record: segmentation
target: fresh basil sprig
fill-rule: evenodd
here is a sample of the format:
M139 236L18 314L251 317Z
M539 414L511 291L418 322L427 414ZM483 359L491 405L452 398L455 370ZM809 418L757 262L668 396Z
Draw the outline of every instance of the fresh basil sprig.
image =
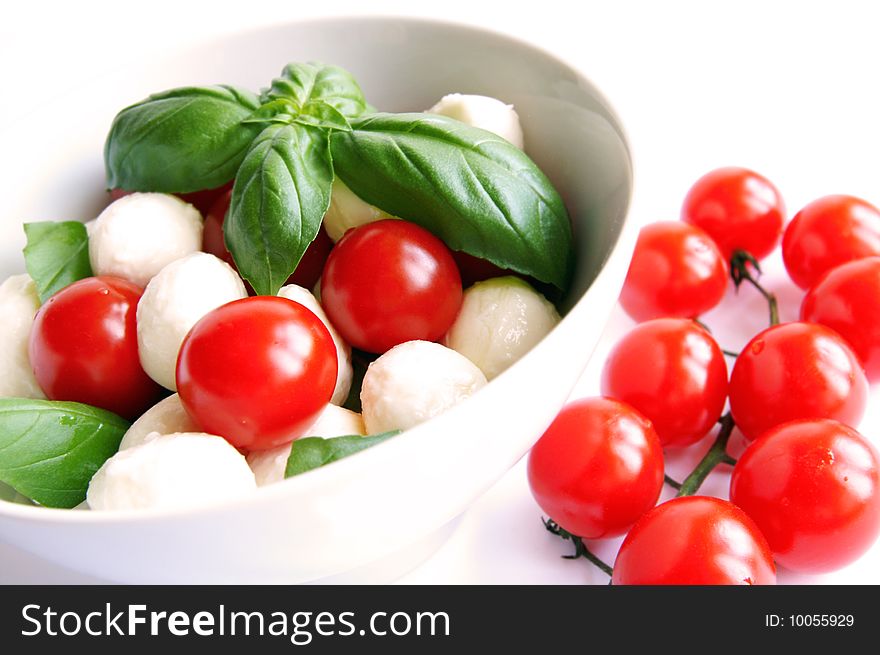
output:
M232 179L253 140L261 130L260 126L242 122L261 106L256 94L230 86L209 87L185 87L152 95L143 101L122 110L115 118L105 144L104 156L108 188L175 193L189 192L218 187Z
M224 225L226 243L241 273L251 284L258 294L275 295L296 267L308 246L318 233L323 216L329 206L333 175L327 132L316 128L292 123L268 125L254 142L241 165L235 180L230 205Z
M80 403L11 398L0 398L0 481L40 504L48 507L69 508L76 506L85 499L89 481L101 465L116 452L129 423L111 412Z
M369 436L353 435L330 438L314 437L301 438L293 442L286 466L285 477L288 478L323 466L378 444L400 433L400 429Z
M28 223L24 225L27 242L23 252L27 271L34 281L39 298L43 303L57 291L76 281L92 275L89 256L87 231L84 224L76 221Z
M448 246L549 283L565 291L574 265L570 220L562 200L548 179L524 152L494 134L443 116L424 114L396 114L378 113L353 121L351 131L331 134L331 145L335 174L361 198L393 215L418 223L440 237Z
M235 177L233 195L225 226L225 241L241 273L260 294L276 294L317 234L329 201L330 185L335 174L363 199L390 214L418 223L442 238L450 247L566 289L573 267L572 237L568 213L551 183L526 154L498 136L445 117L423 114L382 114L373 112L353 76L339 67L315 63L292 63L258 96L230 87L184 88L155 95L122 111L114 121L105 149L108 186L139 190L180 192L217 187Z

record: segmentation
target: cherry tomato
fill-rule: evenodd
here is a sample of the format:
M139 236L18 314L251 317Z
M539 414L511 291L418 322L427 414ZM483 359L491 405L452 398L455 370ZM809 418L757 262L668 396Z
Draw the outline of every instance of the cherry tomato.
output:
M725 258L729 260L735 250L745 250L757 259L762 259L774 250L781 237L785 211L783 200L775 186L761 175L745 168L729 167L714 170L699 179L688 192L681 213L682 220L702 228L715 240Z
M830 271L806 295L801 306L800 315L802 320L824 324L837 332L850 344L865 368L869 381L874 382L880 380L880 257L869 257L844 264Z
M639 517L654 506L662 488L664 476L664 466L661 444L650 422L630 406L614 400L602 398L589 398L571 402L564 408L532 449L528 462L528 478L532 493L541 508L558 524L570 533L589 539L617 536L626 532Z
M320 278L326 260L332 247L333 243L322 228L306 250L296 269L285 284L295 284L305 288L311 290ZM203 250L220 258L237 270L236 266L231 254L225 244L222 226L229 206L232 193L230 189L220 196L213 204L205 217L203 236Z
M355 347L374 353L381 353L400 343L411 340L437 341L444 335L456 317L462 301L462 291L460 275L450 252L443 242L426 230L412 223L394 219L386 219L351 229L338 241L329 256L322 276L321 293L326 313L345 340Z
M816 284L823 275L840 264L874 255L880 255L880 211L872 205L856 197L844 195L831 195L813 201L796 214L786 229L782 244L782 250L785 266L792 280L801 288L808 289Z
M219 187L212 189L208 189L192 192L175 194L184 201L193 205L204 215L208 212L221 195L231 190L233 182L230 182ZM111 202L134 192L117 188L109 190Z
M701 228L677 221L669 221L650 224L642 228L620 298L621 305L634 320L641 321L664 317L694 318L716 306L725 295L729 271L727 261L721 254L711 237Z
M664 446L685 446L695 443L709 432L721 415L727 395L727 368L723 353L711 335L691 320L667 318L649 321L638 325L616 344L606 360L602 375L601 385L602 395L628 403L650 420Z
M281 297L257 296L234 301L212 311L197 322L183 342L178 359L176 374L178 393L187 412L207 432L225 437L234 446L247 451L273 448L300 437L329 402L336 383L337 361L334 343L322 321L302 305Z
M745 437L752 441L769 429L791 420L821 418L832 418L850 425L857 425L864 413L867 397L867 381L858 360L847 344L837 333L821 325L796 322L771 327L758 334L745 346L733 367L730 382L730 407L733 418Z
M37 312L29 342L29 357L37 380L47 397L53 400L75 401L103 408L129 419L137 417L161 398L163 391L141 368L137 349L136 308L142 294L141 288L123 279L107 276L84 278L60 290L47 300Z
M767 542L754 522L740 509L731 503L714 497L686 496L662 503L641 517L623 541L613 568L613 585L771 585L776 583L775 565Z
M854 429L835 421L823 419L789 422L770 430L749 446L734 468L730 489L731 500L752 518L766 537L777 563L793 571L815 573L836 570L856 560L870 548L880 534L880 453Z

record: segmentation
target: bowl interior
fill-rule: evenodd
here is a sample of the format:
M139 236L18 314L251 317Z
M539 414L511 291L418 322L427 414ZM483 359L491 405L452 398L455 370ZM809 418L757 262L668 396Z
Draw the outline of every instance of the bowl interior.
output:
M116 63L86 76L77 90L35 110L25 121L1 128L7 151L17 155L1 163L4 193L0 193L0 275L23 272L21 221L92 219L105 204L102 142L115 112L153 92L182 85L229 83L259 90L290 61L321 60L348 68L360 82L369 101L383 111L420 111L450 92L489 94L515 105L523 124L527 151L557 186L572 216L578 258L573 286L562 306L568 316L540 345L471 400L383 445L314 472L263 489L241 502L191 511L101 516L92 512L61 512L0 502L0 535L12 542L78 569L125 581L303 581L364 565L436 530L459 513L524 454L559 409L586 363L622 285L634 236L622 240L632 189L632 162L621 124L603 96L583 75L547 53L508 37L454 24L396 18L355 18L302 22L235 34L157 59ZM153 548L160 537L176 547L174 563L158 558ZM230 570L222 564L255 550L263 556ZM66 547L62 553L52 546L59 525L65 530ZM230 524L237 527L234 539L225 532ZM357 538L358 549L347 546Z

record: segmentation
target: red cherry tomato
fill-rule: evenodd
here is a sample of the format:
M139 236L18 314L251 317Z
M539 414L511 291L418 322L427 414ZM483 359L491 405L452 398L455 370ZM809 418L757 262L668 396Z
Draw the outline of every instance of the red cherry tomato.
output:
M287 280L286 284L295 284L311 290L320 278L326 260L332 247L333 243L322 227L313 241L308 247L294 272ZM231 189L220 196L212 205L205 218L203 234L203 250L218 257L237 269L231 254L226 247L222 228L229 206L232 194Z
M687 496L665 502L645 514L635 525L622 543L613 568L613 585L771 585L776 583L775 565L767 542L753 521L740 509L730 502L713 497Z
M716 306L725 295L729 271L727 260L721 254L711 237L701 228L677 221L669 221L650 224L642 228L620 298L621 305L634 320L641 321L664 317L694 318Z
M532 493L541 508L558 524L570 533L590 539L618 536L626 532L639 517L654 506L662 488L664 476L664 466L661 444L650 422L630 406L614 400L602 398L589 398L572 402L565 407L532 449L528 462L528 478Z
M654 319L638 325L617 343L606 360L602 375L602 395L628 403L650 420L664 446L686 446L694 443L706 435L719 419L727 396L727 368L723 353L711 335L690 319Z
M688 192L681 213L682 220L702 228L715 240L725 258L729 260L735 250L745 250L757 259L761 259L773 251L781 238L785 211L783 201L776 187L763 176L744 168L729 167L715 170L700 178Z
M37 311L29 343L29 357L37 380L47 397L53 400L75 401L107 409L129 419L137 417L161 398L163 391L142 369L137 348L136 309L142 293L141 288L125 280L108 276L81 279L57 292Z
M861 361L871 382L880 381L880 257L869 257L844 264L830 271L806 295L801 306L800 315L802 320L824 324L838 332L850 345Z
M796 214L786 229L782 244L782 250L785 266L792 280L801 288L808 289L816 284L824 274L841 264L873 255L880 255L880 211L872 205L856 197L844 195L831 195L813 201Z
M375 353L381 353L400 343L411 340L437 341L447 332L458 312L463 298L460 275L450 252L443 242L426 230L412 223L394 219L386 219L351 229L336 244L329 256L322 276L321 293L325 311L344 339L357 348Z
M777 563L797 572L825 572L838 569L858 559L876 540L880 532L880 453L853 428L832 420L807 420L787 423L770 430L748 447L734 468L730 490L731 500L752 518L766 537Z
M745 437L752 441L769 429L792 420L819 418L832 418L850 425L857 425L864 413L867 396L867 379L854 353L837 333L821 325L796 322L771 327L758 334L745 346L733 367L730 382L730 407L733 418Z
M187 193L181 193L175 194L182 200L193 205L204 215L208 212L219 197L231 189L233 182L230 182L219 187L212 189L208 189ZM116 188L109 191L111 202L134 192Z
M334 343L326 327L313 313L298 303L279 297L257 296L234 301L215 309L199 320L184 340L177 362L176 381L181 401L188 413L207 432L223 436L235 447L245 450L261 450L281 445L301 436L329 401L336 383L337 361Z

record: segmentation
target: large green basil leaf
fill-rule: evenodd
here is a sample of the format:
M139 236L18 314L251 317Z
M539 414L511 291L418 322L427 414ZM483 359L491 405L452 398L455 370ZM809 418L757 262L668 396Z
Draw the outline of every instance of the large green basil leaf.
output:
M258 109L260 102L254 93L229 86L179 88L152 95L145 100L122 110L115 118L105 144L105 164L108 188L175 193L196 191L221 186L233 178L249 146L262 127L241 122Z
M369 436L354 435L330 438L316 437L301 438L293 442L286 466L285 477L288 478L325 465L366 449L397 435L401 432L397 430Z
M249 281L259 295L275 295L295 269L306 249L316 236L329 204L333 174L327 133L319 129L298 124L270 124L259 135L248 152L236 176L230 205L224 226L226 244L242 276Z
M550 182L526 154L498 136L443 116L424 114L379 114L351 120L353 130L333 132L330 139L335 174L361 198L393 215L420 224L442 239L449 246L566 290L573 266L573 252L570 220L562 200Z
M129 423L111 412L80 403L12 398L0 398L0 480L41 505L52 507L71 508L84 501L90 479L106 460L116 452Z
M44 302L56 292L74 282L92 275L89 256L88 237L85 225L77 221L49 222L25 223L24 228L28 243L24 249L26 269L33 280L40 300Z
M289 99L297 106L298 113L319 118L328 111L321 105L327 105L346 118L357 117L366 111L366 102L358 84L352 75L340 67L326 65L315 62L308 63L291 63L286 66L280 77L273 80L271 87L263 92L261 99L263 103L278 99Z

